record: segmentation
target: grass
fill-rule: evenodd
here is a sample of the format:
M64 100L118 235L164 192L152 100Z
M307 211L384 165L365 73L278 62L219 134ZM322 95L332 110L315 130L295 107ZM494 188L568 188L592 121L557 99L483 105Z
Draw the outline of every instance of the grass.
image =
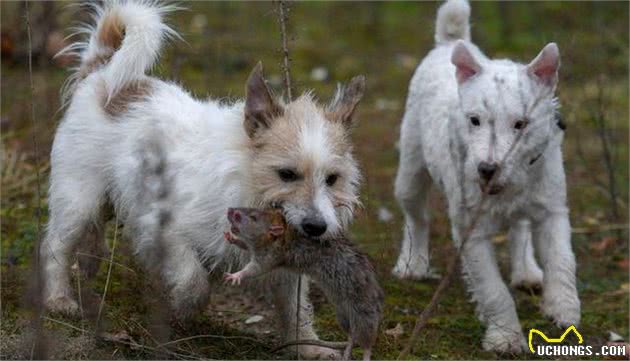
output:
M559 93L569 127L564 145L572 226L592 229L596 232L575 234L572 240L578 263L578 288L582 304L582 323L579 329L587 344L598 345L607 342L609 330L628 338L628 231L597 231L605 225L628 223L628 3L608 3L595 6L587 3L548 2L506 4L485 3L473 4L473 36L489 55L527 60L533 58L547 41L555 40L561 48L563 63ZM298 3L290 14L290 32L296 36L292 43L294 79L299 90L313 88L324 100L331 96L336 82L364 72L368 78L368 92L360 108L360 124L354 134L355 147L365 178L362 193L364 206L352 228L353 239L372 256L386 294L385 315L374 358L394 359L407 341L415 320L434 292L438 281L417 282L396 280L389 273L398 253L402 217L393 198L393 181L398 163L396 145L409 80L418 61L431 46L435 3ZM101 358L200 357L234 359L262 359L278 357L269 352L279 340L268 305L254 293L241 297L240 291L219 289L212 295L208 311L188 323L167 328L153 316L161 311L152 300L154 293L142 271L131 258L127 242L121 241L117 250L114 265L101 330L120 336L117 342L93 341L93 322L52 316L59 322L44 320L52 345L51 354L59 358ZM27 305L30 261L36 237L36 204L31 133L37 136L46 190L47 158L55 127L59 119L58 91L67 73L50 63L34 68L36 129L30 127L27 67L17 58L2 60L2 205L0 209L2 245L2 314L0 355L5 359L27 355L30 312ZM280 90L279 34L271 4L215 3L192 3L192 11L180 13L172 20L188 43L171 43L155 73L179 81L198 96L241 97L247 73L259 59L264 62L271 85ZM480 350L483 329L459 279L449 289L409 358L429 359L494 359L502 356ZM605 113L614 147L616 180L620 193L620 219L612 219L600 143L595 126L598 84L603 84ZM441 194L432 194L432 264L441 273L451 255L448 223ZM523 330L535 327L554 337L560 334L537 308L539 296L514 292ZM315 289L316 327L324 339L344 340L344 336L336 322L332 308ZM86 301L100 299L108 268L104 261L95 280L80 284ZM150 349L162 342L196 335L212 335L221 337L184 340L170 347L171 355ZM7 25L20 16L17 4L2 2L2 22ZM502 241L496 245L501 267L507 277L507 247ZM309 74L316 67L326 67L330 77L324 81L313 80ZM383 206L396 214L391 222L379 222L376 212ZM243 321L253 314L265 314L265 322L246 327ZM383 332L400 323L405 331L398 339ZM604 237L615 237L608 248L596 249ZM65 26L69 18L64 11L59 20ZM44 198L42 216L45 221L47 204ZM108 240L112 241L113 229L110 225Z

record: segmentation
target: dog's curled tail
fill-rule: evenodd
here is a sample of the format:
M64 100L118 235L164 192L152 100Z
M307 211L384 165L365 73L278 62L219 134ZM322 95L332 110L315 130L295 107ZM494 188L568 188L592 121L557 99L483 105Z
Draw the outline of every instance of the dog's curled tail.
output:
M145 0L110 0L101 5L96 2L86 4L92 8L93 25L86 25L79 27L77 33L86 33L90 38L85 42L77 42L64 49L60 53L74 53L80 57L80 64L75 75L75 81L79 81L95 71L102 71L107 92L108 100L121 89L144 75L146 71L150 69L157 59L163 41L170 37L179 37L177 33L163 22L164 15L180 8L173 5L159 5L155 1Z
M440 6L437 13L435 39L436 43L439 44L455 41L461 39L468 41L470 41L470 26L469 22L470 12L470 6L467 0L449 0Z

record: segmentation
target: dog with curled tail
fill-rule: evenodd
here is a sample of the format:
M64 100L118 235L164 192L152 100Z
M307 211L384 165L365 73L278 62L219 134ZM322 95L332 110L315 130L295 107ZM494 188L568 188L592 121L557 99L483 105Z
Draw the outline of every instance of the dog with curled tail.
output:
M44 279L44 302L49 310L73 314L79 310L71 285L69 270L74 251L89 239L103 244L107 209L114 209L117 219L125 225L126 234L140 260L153 259L143 256L155 249L144 233L142 215L152 214L150 202L136 202L144 188L136 181L143 168L142 159L136 156L148 134L159 133L165 180L169 180L168 225L160 228L162 281L169 294L171 305L177 315L187 317L206 304L209 292L208 275L241 266L248 259L240 248L224 241L223 234L230 227L225 216L228 207L279 207L290 224L304 237L319 241L336 237L348 227L358 202L358 187L361 178L350 141L350 132L357 122L355 111L364 91L365 79L359 75L340 88L330 102L320 105L309 91L287 104L276 98L267 86L261 64L256 65L245 83L245 100L230 103L209 99L196 99L179 85L146 74L155 63L165 40L179 35L164 22L164 17L177 8L151 1L107 1L104 5L92 4L95 23L85 29L88 40L70 45L64 52L77 54L81 61L65 89L66 112L56 132L52 150L47 233L40 250ZM302 320L295 320L298 275L279 270L268 277L279 314L281 330L286 341L317 338L309 312L301 312ZM303 344L298 350L303 358L324 358L341 356L329 349ZM303 282L301 306L309 307L307 283Z

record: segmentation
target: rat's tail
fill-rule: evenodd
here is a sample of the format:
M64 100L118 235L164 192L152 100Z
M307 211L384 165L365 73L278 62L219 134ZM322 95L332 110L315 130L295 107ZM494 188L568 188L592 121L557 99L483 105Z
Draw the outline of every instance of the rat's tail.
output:
M469 22L470 12L470 6L467 0L449 0L441 5L437 13L435 39L437 44L445 43L462 39L470 42L470 26Z

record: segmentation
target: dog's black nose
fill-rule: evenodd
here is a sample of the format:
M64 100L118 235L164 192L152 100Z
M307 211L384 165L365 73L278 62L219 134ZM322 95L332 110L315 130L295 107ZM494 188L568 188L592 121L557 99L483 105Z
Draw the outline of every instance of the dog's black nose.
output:
M309 236L316 237L320 236L325 233L327 229L327 225L323 219L316 217L306 217L302 222L301 226L304 232Z
M478 172L479 174L484 180L489 181L491 180L493 176L496 172L498 168L498 167L497 163L481 162L480 162L478 166Z

